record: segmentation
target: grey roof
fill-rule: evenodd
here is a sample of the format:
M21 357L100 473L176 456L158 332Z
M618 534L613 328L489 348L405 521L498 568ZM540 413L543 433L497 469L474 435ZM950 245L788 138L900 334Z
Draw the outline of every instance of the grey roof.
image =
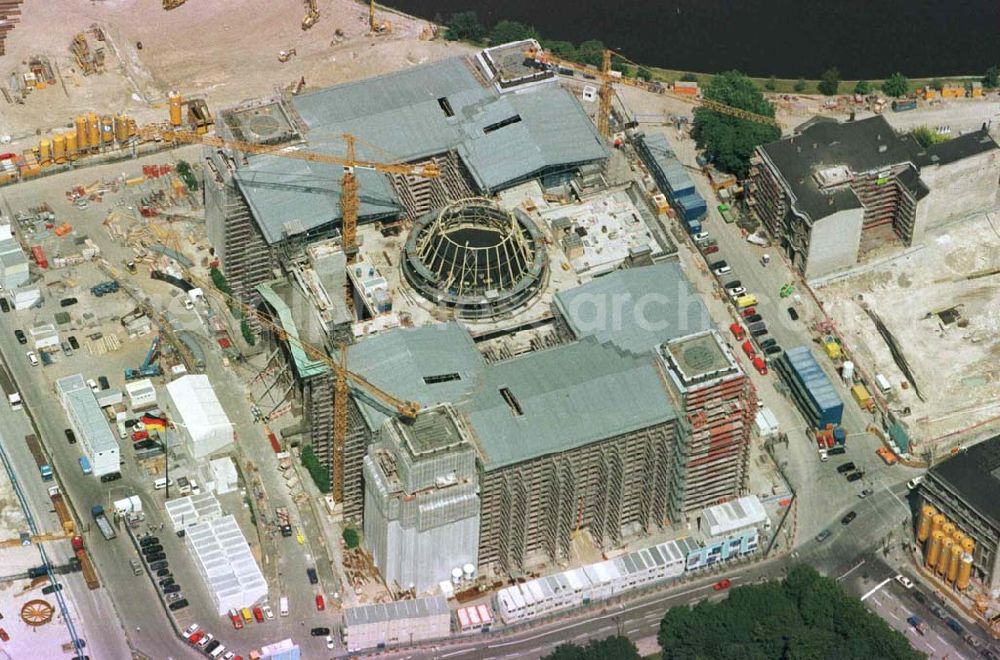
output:
M450 616L450 609L444 596L428 597L430 598L402 600L345 609L344 614L346 626L351 626L419 618L442 615Z
M84 436L84 443L94 454L119 449L118 442L110 428L107 420L98 404L94 393L86 383L81 373L62 378L57 381L57 387L62 394L63 399L67 408L71 409L71 416L76 422L78 426L77 430Z
M997 144L985 129L980 130L950 139L927 148L917 156L917 162L920 167L932 165L944 165L999 148Z
M601 160L609 154L584 110L569 91L554 85L531 88L519 94L500 95L493 87L483 87L462 58L453 58L382 76L328 88L295 97L291 102L309 129L306 135L309 150L344 155L345 146L340 136L346 132L358 137L357 157L386 162L411 162L455 149L482 191L494 191L550 170ZM268 156L254 156L235 178L270 243L281 239L286 222L293 219L306 231L339 219L340 166ZM362 197L359 220L371 220L401 210L387 177L374 171L358 170L359 187Z
M622 349L637 354L644 354L660 343L707 330L714 326L699 295L695 292L678 264L664 263L651 266L615 271L574 289L557 293L554 299L557 309L577 338L593 336L600 342L610 342Z
M1000 528L1000 499L996 495L1000 490L1000 434L958 453L930 469L928 475L931 481L940 481L980 514L989 519L995 527Z
M547 454L564 451L676 418L659 374L653 364L653 355L637 356L591 338L497 364L486 364L466 330L456 323L409 329L399 329L369 338L353 347L348 355L350 369L398 396L414 400L425 407L449 401L469 419L484 463L491 470ZM385 416L365 404L362 409L372 427L381 423ZM425 376L458 373L461 379L427 385Z
M845 186L829 192L822 191L813 177L814 172L826 168L844 165L854 172L867 172L898 164L914 162L921 148L911 135L898 136L882 114L852 122L807 122L801 126L799 133L760 147L781 173L796 199L795 207L815 221L838 211L863 207L861 202L850 188ZM918 198L927 193L914 190Z

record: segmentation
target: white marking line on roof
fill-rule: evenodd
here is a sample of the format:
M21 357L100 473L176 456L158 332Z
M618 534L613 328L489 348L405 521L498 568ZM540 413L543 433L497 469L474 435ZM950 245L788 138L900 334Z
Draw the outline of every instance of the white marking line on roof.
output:
M874 588L860 598L862 602L875 593L887 584L893 580L893 578L889 577L874 587Z

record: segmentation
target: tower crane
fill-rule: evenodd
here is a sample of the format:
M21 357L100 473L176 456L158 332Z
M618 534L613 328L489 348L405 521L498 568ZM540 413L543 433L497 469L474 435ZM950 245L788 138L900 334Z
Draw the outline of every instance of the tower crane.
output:
M281 157L343 166L340 200L342 219L342 246L351 264L357 253L356 233L359 207L358 184L355 174L355 168L368 169L384 173L431 178L440 177L440 170L434 161L424 164L386 163L356 158L356 137L346 133L341 136L346 144L346 155L342 157L330 154L319 153L301 149L294 145L264 145L242 141L225 139L216 136L202 135L188 131L176 131L174 135L174 140L220 148L226 148L253 154L263 154Z
M74 538L75 534L61 534L47 533L32 535L24 533L20 537L0 540L0 549L18 546L25 546L47 542L56 541Z
M381 35L389 33L391 30L391 25L388 21L380 22L377 21L375 12L376 6L375 0L370 0L369 5L369 28L370 34L377 35Z
M525 53L526 58L547 65L551 64L556 65L591 75L596 74L601 81L601 87L599 91L599 107L597 121L598 131L605 138L610 138L610 125L609 121L614 93L614 84L619 83L649 90L652 86L642 81L626 77L611 68L612 58L617 57L638 67L639 65L612 50L606 49L602 52L602 63L600 69L596 72L584 65L564 59L539 49L529 48ZM742 119L770 125L780 128L780 125L775 118L755 113L704 98L691 98L663 90L663 94L671 98L696 105L712 111Z
M338 358L332 357L323 349L301 339L287 334L285 330L255 308L217 289L212 283L187 273L188 279L201 288L205 295L211 295L230 308L240 310L245 317L251 316L281 339L300 348L309 358L323 363L329 367L334 375L334 441L332 478L333 494L336 501L343 502L343 454L347 433L347 396L349 391L390 417L397 417L405 422L412 422L421 410L421 405L417 402L404 400L380 388L360 375L347 369L347 345L338 346Z

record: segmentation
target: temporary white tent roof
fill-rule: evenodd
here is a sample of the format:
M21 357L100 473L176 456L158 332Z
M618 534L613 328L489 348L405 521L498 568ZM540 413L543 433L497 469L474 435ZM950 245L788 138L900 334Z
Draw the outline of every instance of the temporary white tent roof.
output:
M240 608L251 605L266 597L268 592L267 584L234 517L230 515L188 528L186 534L189 549L221 615L233 608Z
M233 441L233 428L213 389L207 375L186 375L167 384L167 389L175 409L181 420L180 424L189 439L191 452L195 458L201 458L219 450Z

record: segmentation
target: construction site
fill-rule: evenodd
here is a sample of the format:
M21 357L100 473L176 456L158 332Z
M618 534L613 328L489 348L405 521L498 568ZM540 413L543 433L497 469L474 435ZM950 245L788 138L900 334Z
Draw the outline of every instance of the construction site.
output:
M856 400L862 433L908 460L933 462L998 420L996 290L1000 219L981 209L995 202L997 147L986 127L921 152L884 115L837 123L852 105L823 108L815 99L776 99L777 117L761 116L701 98L696 83L661 84L615 75L609 50L598 68L561 60L531 39L482 49L439 39L438 28L369 3L312 0L285 7L253 0L236 15L218 3L170 0L130 13L58 0L25 17L6 38L13 70L5 90L0 212L10 231L0 237L0 275L22 355L45 392L57 392L78 435L89 480L124 481L148 500L183 478L182 497L146 507L149 517L184 531L231 514L255 582L239 596L272 604L290 592L303 615L315 590L337 609L437 594L486 603L492 590L669 544L672 560L693 571L794 544L797 514L787 474L764 444L821 431L807 411L796 411L778 374L785 351L759 324L765 303L800 310L804 323L782 329L804 353L826 351L831 391L848 403L859 385L869 398ZM699 162L689 132L693 107L782 127L785 138L762 148L746 183ZM789 273L774 291L750 291L749 267L732 276L715 240L728 231L754 268ZM230 608L194 556L189 574L202 575L179 624L214 619ZM813 154L842 155L837 136L849 133L871 154L814 178ZM180 421L169 431L140 437L123 422L146 409ZM708 530L718 507L734 507L752 520L732 529ZM97 411L98 440L83 432L74 396ZM792 200L813 212L815 223L791 223ZM1 490L2 514L18 535L23 526ZM951 210L946 200L972 186L977 194ZM200 411L208 421L204 434L185 416ZM44 41L11 38L35 34L55 22ZM187 27L212 24L212 39Z

